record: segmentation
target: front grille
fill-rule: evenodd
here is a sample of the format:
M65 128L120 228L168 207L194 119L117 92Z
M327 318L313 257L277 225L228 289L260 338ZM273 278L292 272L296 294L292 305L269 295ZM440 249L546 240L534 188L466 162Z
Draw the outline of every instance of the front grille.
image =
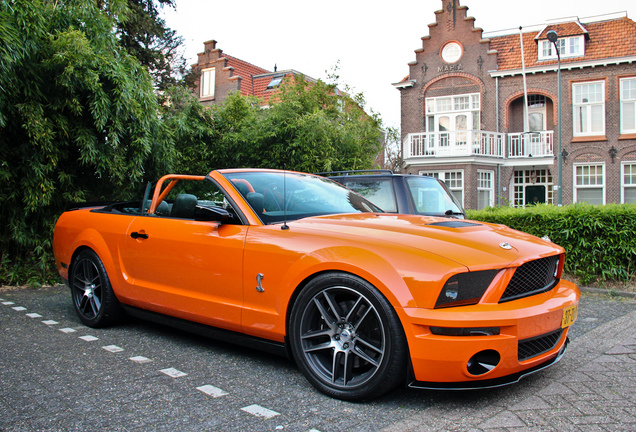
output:
M539 355L554 348L561 338L562 332L562 328L555 331L544 335L519 341L518 346L518 360L523 361Z
M556 272L559 264L559 256L556 255L528 262L517 268L505 291L500 300L500 303L549 291L557 284Z

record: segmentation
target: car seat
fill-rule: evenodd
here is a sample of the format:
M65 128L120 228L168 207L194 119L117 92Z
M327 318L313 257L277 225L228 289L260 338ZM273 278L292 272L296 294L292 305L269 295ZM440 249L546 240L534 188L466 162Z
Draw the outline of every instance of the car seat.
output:
M196 206L198 203L197 196L190 194L179 194L176 198L172 208L170 216L172 217L194 219L194 214Z

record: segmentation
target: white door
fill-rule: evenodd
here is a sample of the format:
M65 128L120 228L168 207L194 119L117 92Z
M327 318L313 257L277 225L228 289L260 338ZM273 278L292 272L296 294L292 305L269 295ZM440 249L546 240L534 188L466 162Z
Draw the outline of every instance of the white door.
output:
M470 148L466 145L469 144L470 132L469 125L472 125L471 113L459 113L457 114L449 114L437 115L435 121L435 132L437 132L437 153L443 155L451 155L464 154Z

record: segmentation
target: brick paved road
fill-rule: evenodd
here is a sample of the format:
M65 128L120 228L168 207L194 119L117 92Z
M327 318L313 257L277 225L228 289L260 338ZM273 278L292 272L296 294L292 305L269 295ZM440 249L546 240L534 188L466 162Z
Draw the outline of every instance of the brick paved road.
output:
M468 392L434 392L399 389L376 401L360 404L338 401L319 394L308 384L292 362L282 358L202 338L167 328L135 320L114 328L94 330L82 325L76 317L66 288L59 286L35 290L0 292L0 430L12 431L81 430L139 431L143 430L294 431L575 431L636 431L636 302L611 300L600 296L585 295L581 302L579 319L570 333L573 340L564 359L553 367L506 388Z

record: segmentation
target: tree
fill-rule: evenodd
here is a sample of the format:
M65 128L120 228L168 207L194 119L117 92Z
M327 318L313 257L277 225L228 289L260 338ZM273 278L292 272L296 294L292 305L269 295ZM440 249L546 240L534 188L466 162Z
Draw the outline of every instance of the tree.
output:
M168 86L169 81L148 72L165 70L168 57L154 54L169 52L142 36L157 18L155 4L173 5L173 0L83 0L0 0L0 221L0 283L6 283L6 261L28 256L37 258L42 268L50 266L50 246L56 217L73 202L132 198L140 182L156 179L167 172L204 173L211 169L243 166L285 168L308 171L366 168L372 166L381 138L378 116L365 114L363 96L339 96L335 86L320 82L309 84L302 78L285 82L271 109L262 109L256 99L232 95L224 105L211 110L204 107L183 88ZM144 11L150 15L149 21L142 19ZM157 92L165 96L160 105Z
M393 172L400 173L404 167L403 150L400 138L400 133L398 129L391 127L386 129L385 142L386 142L385 153L385 164L387 169L391 169Z
M125 19L117 22L117 34L121 45L147 69L153 78L156 89L160 97L171 87L179 83L180 77L186 73L186 62L179 50L183 42L182 38L173 30L167 28L165 22L160 16L160 9L166 7L175 7L175 0L127 0L128 11Z
M298 170L309 172L372 168L380 147L381 132L379 119L374 115L368 115L363 109L365 100L361 94L351 97L347 95L339 94L335 84L327 84L320 80L312 84L300 76L295 79L288 79L281 88L280 96L270 109L265 128L270 132L261 153L264 158L261 162L265 165L282 168L283 163Z
M292 79L287 77L274 100L270 100L270 107L266 110L253 98L233 94L222 104L213 108L210 120L209 131L199 147L205 161L210 162L210 168L225 167L253 167L284 168L308 172L372 168L380 147L382 134L378 117L363 112L364 98L359 94L353 98L338 93L335 84L327 84L320 80L310 83L301 76ZM176 144L182 156L179 163L184 165L184 155L189 154L196 143L176 140Z
M52 229L57 215L70 203L76 201L124 198L144 178L153 178L169 170L173 155L172 143L158 115L158 104L153 89L153 82L147 70L121 47L113 29L129 12L124 0L111 0L106 3L93 0L0 0L0 219L0 253L17 255L34 250L49 251Z

